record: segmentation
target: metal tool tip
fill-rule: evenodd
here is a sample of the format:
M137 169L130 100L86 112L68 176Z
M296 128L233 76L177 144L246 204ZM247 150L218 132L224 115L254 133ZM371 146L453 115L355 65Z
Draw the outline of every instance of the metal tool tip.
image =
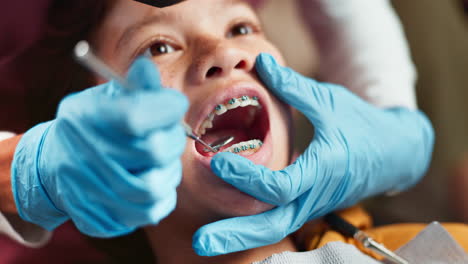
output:
M81 41L80 41L75 45L74 52L75 56L79 58L82 57L86 56L90 51L90 47L88 42L84 40Z

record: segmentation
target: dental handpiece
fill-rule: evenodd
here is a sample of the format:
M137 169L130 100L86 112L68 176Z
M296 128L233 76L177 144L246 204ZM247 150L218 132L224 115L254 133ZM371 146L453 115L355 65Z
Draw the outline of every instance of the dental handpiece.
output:
M325 222L330 225L330 227L348 237L351 237L355 239L360 242L363 246L384 257L390 262L396 264L409 264L409 262L384 246L383 244L377 242L364 232L360 230L355 226L350 223L338 215L334 213L330 213L324 216Z
M92 51L90 46L88 42L84 40L78 42L75 46L74 53L76 59L83 65L92 71L98 74L102 77L108 80L115 80L121 84L125 88L130 91L135 88L124 78L119 75L95 55ZM190 138L200 143L210 151L215 153L219 151L220 146L219 145L214 148L210 145L205 142L198 136L194 133L192 128L184 121L182 121L182 126L184 127L186 135Z

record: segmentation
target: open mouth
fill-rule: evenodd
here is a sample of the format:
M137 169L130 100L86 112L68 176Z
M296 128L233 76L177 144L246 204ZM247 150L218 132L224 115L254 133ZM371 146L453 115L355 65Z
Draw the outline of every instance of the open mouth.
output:
M243 96L232 98L227 101L217 105L208 115L199 128L197 132L201 139L210 144L222 138L232 136L235 138L230 143L220 148L219 151L224 152L230 152L246 156L251 155L259 151L262 146L269 128L269 121L266 109L262 106L258 96L243 95ZM216 153L206 151L205 147L196 142L196 149L202 156L210 157L216 154Z

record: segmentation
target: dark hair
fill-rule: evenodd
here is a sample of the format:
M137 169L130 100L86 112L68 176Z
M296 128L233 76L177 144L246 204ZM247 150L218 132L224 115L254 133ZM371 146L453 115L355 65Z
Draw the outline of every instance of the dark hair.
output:
M82 39L90 39L93 32L104 18L113 0L53 0L48 11L46 29L38 42L27 50L21 56L20 63L16 65L22 72L22 82L27 92L28 117L29 127L54 118L60 100L70 93L80 91L94 85L94 77L73 59L72 52L75 44ZM114 239L104 239L88 238L89 243L103 253L107 255L112 263L155 263L151 249L142 230L138 230L132 234Z
M49 7L45 30L38 42L27 50L21 56L21 65L15 65L21 68L23 78L22 83L26 91L26 100L28 107L29 127L54 118L59 101L69 93L82 90L92 85L92 76L82 67L75 62L72 56L72 51L75 43L82 39L88 39L96 26L103 17L108 6L108 1L102 0L54 0Z

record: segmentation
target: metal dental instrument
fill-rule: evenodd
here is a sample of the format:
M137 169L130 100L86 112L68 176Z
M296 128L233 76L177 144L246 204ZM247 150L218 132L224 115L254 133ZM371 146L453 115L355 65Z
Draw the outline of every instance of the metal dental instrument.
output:
M219 151L210 145L203 141L200 137L195 134L190 126L183 121L182 124L185 130L187 136L198 142L204 146L208 150L215 153Z
M341 217L334 213L330 213L325 216L324 219L333 229L335 229L344 235L355 239L361 243L365 247L384 257L392 263L399 264L409 264L409 262L388 249L382 244L379 243L374 240L367 234L356 227Z
M217 151L219 151L220 148L228 144L234 140L234 137L232 136L228 136L217 140L211 144L214 147L211 147ZM203 150L206 152L210 152L210 150L206 148Z
M75 58L83 65L92 71L98 74L102 77L108 80L112 80L113 79L120 83L125 88L130 91L134 89L132 85L124 78L114 71L101 60L93 53L89 44L87 41L82 40L78 42L75 46L74 51ZM233 140L233 136L229 141L225 139L224 143L220 145L218 141L214 142L219 144L213 147L205 142L198 136L194 133L191 127L184 121L182 121L182 125L184 128L187 136L198 142L204 146L207 150L215 153L218 152L221 147L227 144Z

